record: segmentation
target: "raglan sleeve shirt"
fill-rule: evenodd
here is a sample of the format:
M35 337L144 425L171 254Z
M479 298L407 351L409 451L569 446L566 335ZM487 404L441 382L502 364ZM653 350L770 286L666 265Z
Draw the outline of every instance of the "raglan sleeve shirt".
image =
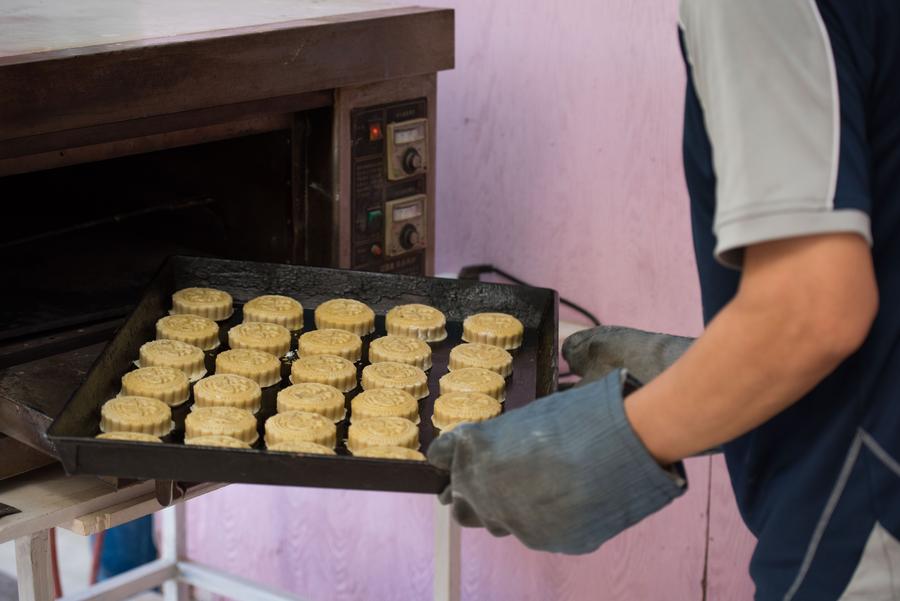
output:
M756 243L824 233L857 233L871 244L864 88L850 61L839 60L843 47L832 42L814 0L686 0L681 3L680 22L685 49L712 150L716 195L714 225L716 258L727 266L740 268L745 247Z

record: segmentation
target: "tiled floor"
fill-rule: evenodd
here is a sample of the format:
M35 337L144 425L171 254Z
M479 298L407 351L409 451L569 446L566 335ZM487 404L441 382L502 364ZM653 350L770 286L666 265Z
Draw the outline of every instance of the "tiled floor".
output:
M57 529L57 549L59 560L60 577L64 594L70 594L82 591L88 587L91 561L91 556L88 538L77 535L63 529ZM15 551L13 542L0 544L0 601L17 601L15 583L10 584L10 578L15 579ZM157 601L161 599L159 595L152 593L146 593L133 598L131 601Z

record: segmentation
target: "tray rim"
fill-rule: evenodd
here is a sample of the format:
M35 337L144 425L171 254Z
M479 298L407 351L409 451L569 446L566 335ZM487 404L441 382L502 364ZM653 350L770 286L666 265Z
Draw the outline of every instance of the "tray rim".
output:
M124 446L123 451L146 449L160 450L156 443L102 440L56 433L60 422L84 384L106 359L110 349L136 315L141 304L170 268L173 274L179 260L215 262L225 264L245 265L249 263L281 268L298 267L316 272L341 274L356 273L368 278L397 279L412 281L431 280L460 283L464 286L493 288L510 287L537 292L547 296L542 312L541 323L549 317L553 328L551 390L555 390L558 378L558 330L559 296L556 290L543 287L514 285L480 281L351 270L336 268L186 255L171 255L165 259L150 281L143 287L140 299L92 363L47 430L46 437L56 449L57 456L68 474L85 474L118 477L133 477L123 473L103 474L90 470L86 471L79 464L80 447L96 448ZM314 487L433 494L439 492L449 481L449 473L426 462L405 460L354 457L345 455L325 456L272 452L265 449L224 449L212 447L193 447L166 445L163 453L188 453L194 456L213 454L221 458L225 452L230 457L258 457L261 452L267 457L278 457L286 462L334 464L335 460L360 469L369 468L373 473L402 467L430 477L441 485L428 488L374 487L319 484L313 485L279 482L264 478L249 480L243 478L232 483L267 484L302 487ZM171 476L137 477L143 479L172 480Z

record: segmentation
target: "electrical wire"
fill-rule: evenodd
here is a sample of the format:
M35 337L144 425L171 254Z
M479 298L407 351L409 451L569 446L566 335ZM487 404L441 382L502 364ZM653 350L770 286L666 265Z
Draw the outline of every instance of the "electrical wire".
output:
M479 264L462 267L458 275L459 279L479 280L481 275L487 273L494 273L507 280L516 284L524 286L532 286L532 285L509 273L491 264ZM602 325L599 319L591 312L577 304L567 299L560 297L560 304L564 305L586 317L594 326L598 326Z

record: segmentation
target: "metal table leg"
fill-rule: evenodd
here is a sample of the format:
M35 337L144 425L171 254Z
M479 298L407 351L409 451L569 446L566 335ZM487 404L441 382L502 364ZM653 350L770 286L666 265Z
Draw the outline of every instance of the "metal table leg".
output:
M42 530L15 540L15 548L18 584L18 594L20 601L52 601L55 597L53 586L50 549L49 530Z
M185 503L178 503L165 509L161 512L162 518L162 532L161 559L176 564L186 559ZM163 595L165 601L188 601L189 597L188 585L176 579L169 579L163 585Z
M435 499L434 521L435 525L435 532L434 601L459 601L460 597L461 554L460 527L452 517L449 506L442 505Z

